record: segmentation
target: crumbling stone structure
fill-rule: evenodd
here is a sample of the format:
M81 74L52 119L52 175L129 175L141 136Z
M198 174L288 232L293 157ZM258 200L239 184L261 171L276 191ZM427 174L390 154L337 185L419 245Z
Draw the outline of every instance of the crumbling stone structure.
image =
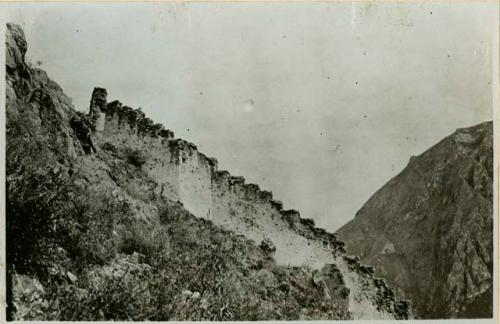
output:
M146 161L140 168L157 182L156 194L182 203L185 208L197 217L210 220L217 225L253 240L272 255L277 264L295 266L302 266L306 265L319 271L327 264L343 273L342 283L346 288L342 293L351 292L346 298L350 310L355 318L385 319L408 318L412 316L408 308L397 300L392 289L375 281L369 268L361 265L352 267L345 257L344 243L334 234L317 227L312 219L302 218L299 212L293 209L285 210L281 202L274 199L271 192L263 190L256 184L247 184L244 177L230 175L228 171L218 170L218 161L199 152L196 145L187 141L174 138L174 133L163 125L155 123L141 111L124 105L118 101L109 102L103 109L101 104L105 102L106 89L95 89L93 94L91 109L98 107L100 114L105 116L100 135L95 138L99 146L109 143L129 149L140 150L146 154Z
M93 125L94 129L98 131L104 131L105 116L107 105L107 93L106 89L96 87L93 91L90 103L90 108L89 115Z

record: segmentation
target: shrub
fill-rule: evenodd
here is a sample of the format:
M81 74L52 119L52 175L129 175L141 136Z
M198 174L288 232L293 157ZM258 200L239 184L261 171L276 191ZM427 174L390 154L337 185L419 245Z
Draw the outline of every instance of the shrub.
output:
M102 145L102 149L103 149L112 153L115 153L115 155L118 151L116 147L116 146L109 142L107 142Z
M141 150L136 149L134 150L128 150L126 154L127 160L129 163L137 167L142 167L140 166L144 165L147 160L146 156L145 155Z
M119 250L124 253L129 254L136 252L145 256L146 262L152 265L157 265L162 263L162 261L169 251L169 238L163 227L156 224L147 223L138 221L134 221L123 230L120 236L120 243Z

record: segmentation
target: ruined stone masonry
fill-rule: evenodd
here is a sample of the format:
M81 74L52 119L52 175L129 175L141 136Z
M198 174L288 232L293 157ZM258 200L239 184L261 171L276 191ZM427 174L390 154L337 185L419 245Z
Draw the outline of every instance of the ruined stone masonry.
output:
M313 220L302 218L297 210L285 210L281 202L274 200L271 192L263 190L256 184L247 184L243 177L232 176L229 172L218 170L217 160L199 152L195 144L174 137L174 133L160 124L155 123L139 109L134 109L116 101L107 103L107 90L102 88L95 88L91 97L89 116L95 130L93 137L98 147L108 143L125 148L142 151L146 156L146 161L142 168L149 176L157 181L156 194L181 202L187 210L197 217L210 220L215 224L254 240L258 244L272 244L275 251L274 258L278 264L294 266L307 266L319 270L328 265L337 269L349 292L349 309L355 318L381 319L412 318L409 302L397 300L393 289L388 287L383 280L373 278L373 269L360 264L358 259L346 256L343 242L337 239L336 235L316 227Z
M90 108L89 115L93 123L96 130L100 131L104 130L105 117L107 101L107 93L106 89L99 88L95 88L93 91L90 104Z

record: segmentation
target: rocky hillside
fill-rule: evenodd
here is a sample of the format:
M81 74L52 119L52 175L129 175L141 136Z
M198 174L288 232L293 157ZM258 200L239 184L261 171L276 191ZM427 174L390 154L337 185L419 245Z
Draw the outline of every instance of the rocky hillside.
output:
M412 157L407 167L372 196L358 212L355 218L339 230L340 237L346 242L348 252L360 255L362 261L376 266L376 274L386 279L408 298L412 300L416 316L423 318L455 318L492 317L493 229L493 126L491 121L473 127L460 129L417 157Z
M78 113L60 87L41 69L32 67L25 59L27 44L20 26L8 24L6 37L7 191L7 235L8 317L17 320L185 320L346 319L358 318L401 319L412 318L409 302L400 300L384 280L375 278L373 268L361 264L358 258L345 255L342 244L334 235L315 227L313 221L300 218L298 212L283 210L281 204L272 200L271 194L260 190L256 185L245 185L242 179L214 169L214 162L195 150L192 144L173 138L173 133L158 126L140 112L106 101L105 91L96 87L89 114ZM314 267L299 260L309 260L307 254L294 252L302 241L301 251L313 250L329 262L320 263L321 258L315 258ZM124 136L123 129L129 130L135 125L133 136ZM295 261L286 263L287 254ZM217 189L208 192L204 186ZM258 208L253 204L262 201Z

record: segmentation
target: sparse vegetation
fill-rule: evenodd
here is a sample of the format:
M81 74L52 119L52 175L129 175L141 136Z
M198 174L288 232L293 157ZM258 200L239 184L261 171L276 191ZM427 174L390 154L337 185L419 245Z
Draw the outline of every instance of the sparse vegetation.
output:
M312 280L312 269L276 267L267 252L250 241L215 226L208 221L195 218L185 210L181 204L168 201L158 203L158 218L147 221L135 218L128 202L99 187L86 185L86 174L60 163L60 152L50 150L45 137L34 135L20 148L19 143L27 138L13 135L9 137L7 175L8 258L11 298L9 312L10 319L25 320L247 320L321 318L327 319L350 318L342 299L326 298L323 286L316 286ZM118 183L136 173L136 181L144 181L142 172L134 172L136 165L120 162L122 173L115 174ZM29 119L20 118L10 122L8 129L22 128L28 131ZM120 159L119 154L100 158ZM23 287L32 287L19 289L19 279L24 281Z
M313 271L306 269L292 269L281 267L263 268L267 256L252 242L220 229L206 221L194 218L179 205L170 203L163 206L161 213L162 223L146 222L128 216L127 207L114 205L104 196L100 202L95 195L91 205L85 199L77 200L66 209L65 218L67 225L53 231L47 230L30 242L31 254L19 254L13 263L12 271L16 274L25 274L37 279L43 288L35 300L27 298L17 298L14 303L15 308L26 311L14 319L72 320L190 320L297 319L310 317L335 318L348 318L349 314L345 312L338 300L324 298L324 287L314 285L311 278ZM62 218L48 219L48 224L61 224ZM11 228L15 235L23 231L20 227ZM20 269L39 269L35 274ZM50 204L44 214L50 214ZM74 282L68 272L77 278ZM17 264L30 264L23 268ZM70 189L63 196L71 195ZM38 307L29 307L28 302Z

